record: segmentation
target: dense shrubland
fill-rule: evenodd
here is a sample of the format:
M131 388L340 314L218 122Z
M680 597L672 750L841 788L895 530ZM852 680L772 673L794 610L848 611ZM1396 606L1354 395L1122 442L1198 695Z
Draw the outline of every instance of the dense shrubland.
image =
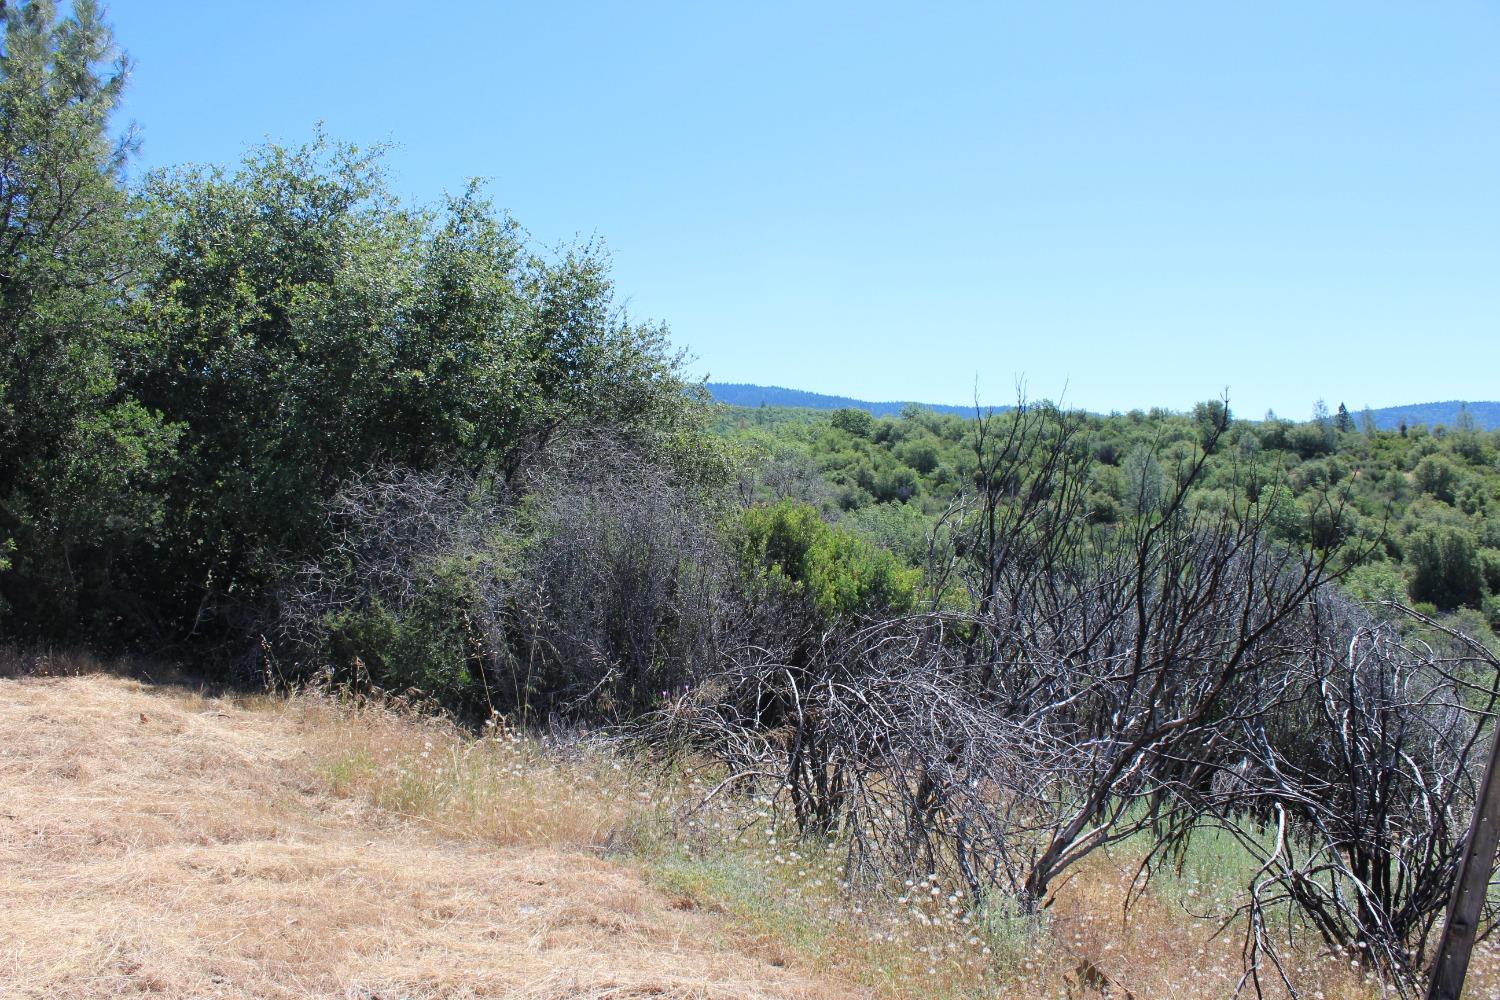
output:
M472 187L431 210L403 207L387 191L378 156L320 138L303 148L261 147L235 169L187 168L124 183L129 142L110 143L106 127L127 72L88 2L60 21L47 2L5 10L0 265L0 639L172 651L247 678L417 692L463 719L616 727L656 762L699 773L707 796L761 802L780 828L839 852L851 892L897 894L917 878L981 914L1033 921L1083 861L1113 844L1140 848L1142 885L1202 836L1227 834L1258 862L1235 923L1256 986L1280 969L1287 932L1341 950L1407 991L1450 888L1496 697L1492 633L1500 576L1497 440L1468 426L1381 432L1320 412L1310 423L1236 421L1221 400L1179 413L1095 416L1029 403L976 416L712 410L658 325L634 323L614 303L606 260L588 245L544 254Z
M1338 530L1380 543L1372 549L1361 545L1345 586L1362 599L1402 599L1454 620L1466 630L1487 635L1500 623L1500 434L1483 431L1462 415L1454 427L1414 425L1384 432L1345 414L1330 416L1317 406L1312 421L1292 423L1268 414L1262 422L1232 420L1193 486L1190 504L1223 508L1229 503L1237 481L1271 509L1269 528L1276 540L1293 545L1321 544L1333 526L1315 507L1330 489L1345 497ZM897 417L874 418L860 410L725 409L716 420L717 431L764 460L773 471L756 484L761 496L795 496L817 506L825 515L921 564L927 533L947 506L975 481L974 420L909 407ZM1183 415L1159 410L1084 416L1079 433L1092 457L1084 469L1087 503L1095 522L1119 524L1159 497L1164 469L1191 452L1224 403L1212 400Z
M1342 584L1384 544L1378 532L1361 531L1352 490L1327 483L1297 491L1247 462L1215 463L1236 441L1226 409L1204 408L1177 446L1137 452L1131 486L1114 518L1100 519L1090 467L1097 460L1093 418L1025 404L1008 414L982 417L969 429L964 486L933 520L927 564L928 602L915 614L849 623L810 661L762 657L736 666L669 716L668 732L750 786L776 789L792 823L810 834L840 833L851 874L876 889L934 871L980 906L998 896L1028 912L1046 907L1052 885L1095 851L1113 844L1148 841L1142 885L1212 828L1228 830L1259 863L1239 910L1247 969L1257 987L1276 976L1288 926L1362 960L1404 990L1420 971L1423 946L1447 898L1489 731L1497 662L1487 648L1416 610L1360 605Z

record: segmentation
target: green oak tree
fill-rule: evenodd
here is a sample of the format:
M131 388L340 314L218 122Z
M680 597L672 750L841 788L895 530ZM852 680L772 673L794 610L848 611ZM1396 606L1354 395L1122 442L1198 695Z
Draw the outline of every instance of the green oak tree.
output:
M4 51L0 51L0 546L13 552L0 579L0 632L35 638L62 638L81 624L92 633L115 629L122 617L141 613L120 578L159 523L152 480L157 458L170 447L172 435L157 416L122 392L119 375L146 349L130 326L128 304L140 269L139 218L122 183L121 172L135 146L132 133L111 137L110 126L130 71L92 0L78 0L64 17L50 0L33 1L0 7Z

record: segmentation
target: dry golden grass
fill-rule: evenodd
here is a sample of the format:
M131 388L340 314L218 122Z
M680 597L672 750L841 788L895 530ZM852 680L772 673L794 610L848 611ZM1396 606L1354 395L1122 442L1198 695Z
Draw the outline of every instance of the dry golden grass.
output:
M386 787L337 770L353 734L363 734L365 752L401 755L443 733L386 715L346 713L315 699L245 703L203 698L106 676L0 680L0 962L0 996L50 998L113 996L413 998L422 997L833 997L847 995L843 987L736 949L714 915L682 909L680 898L655 890L631 869L579 848L607 837L617 806L557 812L536 798L509 796L504 780L459 812L450 832L395 814L403 803L420 816L434 801L338 794Z
M367 701L339 701L304 693L286 703L285 711L334 795L365 800L385 812L421 822L449 836L506 847L520 845L594 851L611 849L643 824L650 823L660 804L661 788L619 757L581 743L560 750L492 723L479 739L445 721Z
M779 842L751 804L721 800L722 807L698 813L690 825L672 821L705 790L693 777L671 780L620 755L575 741L558 748L492 724L477 738L445 722L367 702L354 704L304 696L292 700L287 711L335 793L363 800L383 812L425 824L448 837L501 846L528 845L592 852L631 863L680 910L702 912L712 948L756 956L776 967L817 968L828 981L853 985L857 993L892 997L994 994L999 983L981 942L949 925L904 926L893 933L878 920L882 910L866 911L840 889L837 860L795 843Z
M500 845L532 844L624 854L680 905L722 917L711 925L715 947L758 955L778 964L814 966L833 979L884 997L1099 997L1101 986L1138 997L1222 998L1232 994L1241 972L1239 941L1232 934L1214 938L1217 920L1192 918L1176 897L1195 890L1196 873L1145 898L1125 920L1120 909L1134 869L1128 851L1115 859L1098 854L1061 891L1040 932L1020 923L982 928L953 889L926 882L906 888L896 902L851 899L840 883L839 855L778 835L763 804L721 799L675 830L668 821L676 805L693 799L693 789L665 781L612 754L578 747L550 748L498 726L477 739L439 720L303 697L286 709L335 791L459 838ZM1310 996L1334 1000L1363 1000L1374 995L1370 984L1333 957L1299 956L1298 979ZM1268 969L1268 997L1282 995ZM1190 902L1194 911L1214 908L1207 898Z
M1061 890L1042 927L1003 920L983 927L946 886L913 884L894 901L853 900L839 883L838 857L778 835L757 803L722 799L674 829L668 817L695 789L656 778L617 755L580 746L552 747L494 726L477 738L437 719L310 695L226 700L96 674L0 681L0 998L101 996L418 998L423 997L1049 997L1224 998L1241 973L1237 938L1212 938L1217 921L1189 914L1223 909L1240 873L1215 871L1235 861L1203 850L1180 880L1166 880L1124 918L1120 905L1133 870L1130 850L1093 857ZM1320 1000L1369 1000L1380 992L1342 957L1307 951L1293 956L1302 995ZM1490 948L1475 957L1478 996L1500 979L1497 953ZM54 674L82 674L96 665L82 660L55 663Z

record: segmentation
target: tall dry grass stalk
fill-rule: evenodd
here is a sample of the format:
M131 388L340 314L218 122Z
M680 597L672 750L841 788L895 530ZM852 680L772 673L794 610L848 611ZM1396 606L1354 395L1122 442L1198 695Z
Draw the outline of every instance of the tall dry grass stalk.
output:
M521 735L497 718L476 737L443 720L365 700L352 701L305 694L292 698L285 708L334 794L363 799L388 812L423 823L445 834L501 846L523 845L595 850L610 847L627 831L652 824L664 805L662 788L641 778L642 772L617 756L583 742L563 747Z

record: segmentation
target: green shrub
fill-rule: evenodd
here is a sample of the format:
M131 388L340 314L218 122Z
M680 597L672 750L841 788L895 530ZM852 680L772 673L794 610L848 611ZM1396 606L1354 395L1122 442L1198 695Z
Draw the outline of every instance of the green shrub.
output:
M1406 582L1397 567L1388 562L1381 561L1358 566L1344 578L1343 586L1355 599L1366 602L1404 601L1406 594Z
M922 475L929 475L938 467L940 460L939 451L931 439L909 442L897 451L897 455L904 463Z
M861 536L877 547L894 553L907 563L914 566L922 564L927 556L929 532L932 520L912 504L875 504L850 513L839 522L839 526Z
M856 437L868 439L871 435L875 419L865 410L854 408L843 408L833 412L830 417L831 425Z
M1449 524L1419 526L1409 537L1405 548L1409 574L1409 592L1415 601L1428 602L1443 610L1451 610L1460 606L1477 607L1485 592L1479 551L1472 535L1464 529Z
M1447 503L1453 503L1455 499L1455 491L1459 481L1459 470L1450 460L1441 455L1433 454L1422 458L1413 469L1413 477L1417 485L1423 492Z
M729 534L742 574L752 590L802 596L828 621L845 617L907 611L915 604L919 572L904 567L892 553L876 547L852 532L824 522L813 508L789 500L772 505L757 506L741 511Z
M1305 460L1333 453L1337 446L1337 440L1331 426L1325 426L1315 421L1296 425L1287 436L1287 446Z
M445 560L446 564L433 565L416 584L416 592L398 607L391 607L375 597L362 607L331 613L325 617L329 655L334 665L356 677L361 668L375 684L388 690L399 691L413 688L450 706L461 703L476 679L469 666L478 657L466 634L464 609L473 602L472 580L459 560Z
M921 487L917 473L913 469L903 466L895 466L881 471L875 478L873 492L878 499L884 502L906 502L919 494Z
M1479 551L1479 559L1481 570L1485 585L1489 592L1494 595L1500 595L1500 550L1492 548L1486 548Z

